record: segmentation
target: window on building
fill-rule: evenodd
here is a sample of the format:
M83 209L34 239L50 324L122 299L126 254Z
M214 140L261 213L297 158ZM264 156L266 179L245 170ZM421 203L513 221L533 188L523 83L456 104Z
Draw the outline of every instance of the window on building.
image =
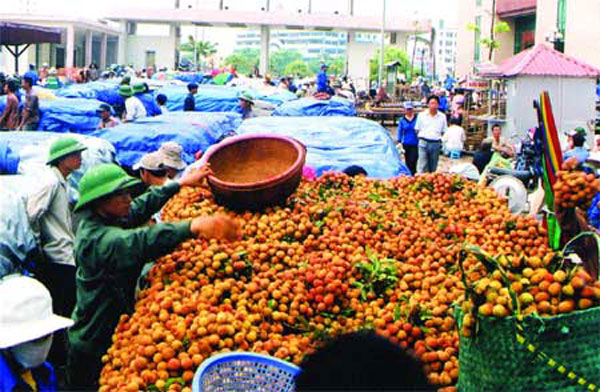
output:
M475 44L474 57L474 61L477 62L481 61L481 49L480 45L481 33L482 17L480 16L476 16L475 20L475 24L477 28L475 32Z
M564 52L564 47L566 27L566 0L558 0L558 10L557 23L558 31L562 36L560 40L554 44L556 50Z
M535 15L526 16L515 18L515 35L514 52L515 54L520 52L531 47L535 44L535 37L536 19Z
M482 0L476 0L476 6L482 6Z

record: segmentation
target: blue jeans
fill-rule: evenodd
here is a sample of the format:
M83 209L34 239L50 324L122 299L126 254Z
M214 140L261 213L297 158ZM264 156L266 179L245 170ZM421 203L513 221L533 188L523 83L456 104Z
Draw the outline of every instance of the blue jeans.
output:
M434 172L437 170L438 162L442 144L441 141L427 141L419 138L419 145L418 160L417 169L418 173Z

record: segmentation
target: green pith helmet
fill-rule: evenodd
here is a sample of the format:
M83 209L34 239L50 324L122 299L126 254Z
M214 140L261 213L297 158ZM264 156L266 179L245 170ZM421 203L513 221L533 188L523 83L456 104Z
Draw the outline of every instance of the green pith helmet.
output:
M255 103L252 95L248 92L243 92L239 97L239 99L246 101L252 104L254 104Z
M59 88L59 81L57 77L53 76L49 76L46 83L45 88L54 90Z
M81 179L79 185L79 191L80 195L79 200L73 211L77 211L86 206L93 201L116 192L130 188L142 182L141 181L128 175L124 170L115 164L109 163L96 166L88 170Z
M135 83L132 88L133 89L133 93L135 94L139 93L143 93L145 91L145 87L143 83L137 82L139 83Z
M132 87L128 85L121 85L119 88L118 92L121 96L126 97L131 97L134 93Z
M70 137L62 137L51 144L50 148L49 157L46 164L51 164L56 163L56 161L69 155L77 152L82 151L88 148L75 139Z

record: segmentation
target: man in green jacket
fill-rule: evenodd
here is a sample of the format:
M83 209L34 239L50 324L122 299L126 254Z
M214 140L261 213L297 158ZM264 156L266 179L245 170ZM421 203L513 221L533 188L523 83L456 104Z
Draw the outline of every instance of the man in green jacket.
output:
M136 281L145 262L169 253L181 242L194 237L200 237L235 240L240 236L239 228L233 220L225 216L200 217L189 221L142 226L183 186L199 184L211 171L207 167L194 171L177 181L161 187L150 187L148 191L132 200L130 192L140 181L126 174L124 170L113 164L103 164L88 170L80 182L80 197L74 212L81 212L81 219L75 239L77 302L72 318L76 322L69 332L69 348L67 376L71 388L75 390L89 390L97 387L101 366L101 358L110 346L112 335L122 314L131 313L134 307L134 293Z

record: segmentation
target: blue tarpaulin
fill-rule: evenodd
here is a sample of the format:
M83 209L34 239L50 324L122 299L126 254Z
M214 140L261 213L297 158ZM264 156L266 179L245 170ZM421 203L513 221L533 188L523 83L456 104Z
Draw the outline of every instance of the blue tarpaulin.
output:
M19 155L11 149L7 141L0 141L0 174L16 174L18 171L18 167L20 159Z
M21 176L0 176L0 192L2 192L2 198L0 198L0 228L0 264L0 278L13 273L21 273L27 268L26 261L34 252L37 247L36 239L30 226L26 211L26 204L24 198L14 193L7 191L3 178L23 177Z
M235 110L238 105L238 91L233 88L221 86L202 85L198 87L198 91L195 97L195 107L197 112L226 112ZM187 87L183 86L176 86L172 87L167 87L156 91L154 95L163 94L167 97L167 107L169 111L182 111L184 106L184 101L188 93Z
M96 112L102 102L94 99L74 98L58 98L51 100L40 100L40 108L41 118L39 128L41 130L56 132L88 133L96 129L99 122L99 118Z
M29 179L31 185L14 189L15 192L23 192L39 183L39 177L46 166L50 145L58 138L66 136L62 133L35 131L16 131L14 132L0 132L0 144L7 144L19 158L18 173ZM87 169L102 163L114 162L115 148L108 142L98 138L76 134L67 135L76 139L86 146L87 150L83 151L81 168L70 175L68 179L69 185L68 193L71 201L76 201L78 197L78 187L79 181ZM15 176L2 176L6 177L17 177Z
M265 117L245 120L238 129L237 134L269 133L294 137L307 147L307 157L306 164L314 168L319 176L326 171L342 171L349 166L356 165L363 167L370 177L385 179L403 175L411 175L408 169L402 162L388 131L377 123L369 120L353 117L327 117L323 118L303 117Z
M286 90L279 89L274 93L270 94L266 93L256 90L247 90L255 99L265 101L276 105L280 105L286 102L298 100L297 96L291 92Z
M97 128L99 122L99 118L96 111L102 103L96 99L74 98L58 98L47 100L43 99L39 101L40 117L40 123L38 129L46 131L60 132L89 133ZM0 112L3 110L6 103L6 96L0 97Z
M140 119L133 123L127 123L111 128L95 131L93 135L107 140L115 146L117 154L117 161L124 166L131 167L146 153L158 150L161 144L168 141L173 141L181 145L184 151L183 158L187 163L193 162L195 153L200 150L204 151L227 133L234 132L241 122L241 115L234 113L209 113L182 112Z
M276 108L272 115L277 116L299 117L300 116L356 116L356 111L355 106L351 101L337 97L333 97L328 100L318 100L314 98L305 98L289 101Z
M118 85L114 82L103 82L97 81L83 84L73 84L58 90L54 92L57 97L70 98L77 98L96 99L111 105L123 103L122 97L118 93Z
M155 99L153 93L145 93L143 94L137 94L135 95L143 104L147 114L149 117L156 116L162 114L162 112Z

